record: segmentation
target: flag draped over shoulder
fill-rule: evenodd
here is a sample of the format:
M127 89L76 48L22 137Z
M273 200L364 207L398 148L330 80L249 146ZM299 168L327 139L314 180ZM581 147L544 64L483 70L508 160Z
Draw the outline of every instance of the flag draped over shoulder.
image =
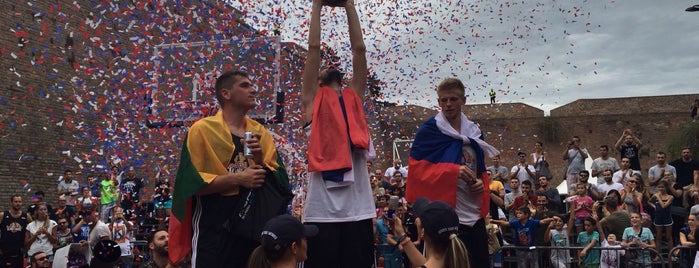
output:
M189 129L183 145L175 182L173 196L173 205L169 228L169 259L171 263L178 263L191 251L192 239L192 197L199 190L213 181L217 176L227 174L227 167L234 152L235 148L230 131L223 120L222 112L220 110L216 115L199 120ZM256 121L246 117L246 130L261 135L260 144L262 148L264 165L274 172L275 177L285 185L288 185L288 177L279 159L272 136L261 124ZM223 195L234 195L238 193L238 189L233 189Z
M447 135L440 130L434 116L421 126L417 133L410 151L409 169L406 187L406 198L409 202L413 202L420 197L425 197L432 201L439 200L456 207L457 184L462 158L462 147L465 140ZM472 147L475 151L478 172L477 177L483 181L485 189L480 202L480 216L484 217L489 211L489 193L487 189L489 184L484 161L484 151L476 140L468 138Z

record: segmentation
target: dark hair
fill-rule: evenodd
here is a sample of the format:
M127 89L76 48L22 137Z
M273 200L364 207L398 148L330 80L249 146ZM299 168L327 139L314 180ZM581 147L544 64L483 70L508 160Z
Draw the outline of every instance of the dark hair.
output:
M596 225L596 222L594 218L590 217L587 217L582 220L585 221L590 222L593 226Z
M247 267L262 268L267 268L272 267L272 263L279 261L283 258L286 252L291 247L291 243L282 247L267 248L262 245L256 247L252 253L249 258ZM294 243L300 244L302 238ZM271 239L266 237L261 238L264 239Z
M665 152L661 151L660 151L655 154L657 155L665 155Z
M21 195L17 194L13 195L12 195L10 199L10 203L11 202L13 201L15 197L20 197L21 199Z
M601 145L600 148L606 148L604 149L609 150L609 146L605 144L606 145Z
M589 174L590 176L589 171L585 170L582 170L578 173L580 174L584 173L588 175L589 177Z
M40 254L46 254L46 253L42 251L38 251L31 255L30 263L32 264L35 264L37 261L36 256L38 256ZM33 265L31 266L34 267Z
M72 170L70 169L66 169L64 172L64 174L69 173L69 172L72 173Z
M527 215L531 215L531 210L526 206L522 206L517 209L517 211L518 211Z
M168 232L168 230L164 228L157 228L145 236L146 240L147 240L147 244L153 243L155 236L156 233L161 231Z
M229 71L225 72L218 77L215 83L215 92L216 98L219 104L222 105L222 90L231 86L238 82L238 78L248 78L248 73L238 70L235 71Z
M328 71L323 72L319 78L321 83L321 85L329 85L333 83L338 83L336 84L342 85L342 81L344 77L344 75L342 72L335 68L330 68L326 70Z
M543 142L539 141L535 142L535 144L537 144L543 147Z
M531 187L533 186L532 182L528 180L526 180L520 183L524 186L525 185L527 185Z

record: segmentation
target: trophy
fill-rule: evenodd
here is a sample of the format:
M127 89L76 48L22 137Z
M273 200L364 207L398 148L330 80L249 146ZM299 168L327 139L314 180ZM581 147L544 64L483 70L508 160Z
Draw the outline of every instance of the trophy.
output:
M337 7L341 7L345 5L346 0L322 0L322 4L325 6Z

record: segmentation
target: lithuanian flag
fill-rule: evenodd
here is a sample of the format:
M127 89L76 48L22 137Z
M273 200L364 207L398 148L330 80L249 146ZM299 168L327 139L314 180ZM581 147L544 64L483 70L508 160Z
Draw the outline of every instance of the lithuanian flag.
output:
M178 263L191 252L192 240L192 198L196 192L214 180L217 176L227 174L227 167L234 152L235 148L230 131L223 120L222 112L220 110L216 115L199 120L190 128L184 142L182 150L174 187L172 213L169 226L169 259L171 263ZM288 177L277 152L274 141L270 133L258 122L246 117L246 130L261 135L260 142L263 152L263 165L272 170L276 178L284 185L288 185ZM233 189L223 195L238 195L238 189Z

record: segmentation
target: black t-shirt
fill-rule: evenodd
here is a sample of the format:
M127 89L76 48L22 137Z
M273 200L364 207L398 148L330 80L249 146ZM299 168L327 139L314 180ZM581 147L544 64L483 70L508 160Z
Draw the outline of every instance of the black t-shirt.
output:
M641 170L641 168L639 156L639 151L637 145L634 144L630 145L623 144L619 147L621 147L620 154L621 152L621 158L628 158L630 161L630 168L634 170Z
M22 212L18 218L14 218L9 211L4 211L4 217L0 225L0 235L3 239L0 239L0 249L2 249L3 253L7 255L14 255L20 253L24 243L26 228L29 222L27 217L27 213Z
M683 187L694 183L693 178L693 174L694 170L699 170L699 162L693 160L689 162L685 162L681 159L677 159L668 164L675 167L677 175L677 184Z
M227 267L232 263L246 261L251 254L254 247L253 245L249 250L241 244L250 242L234 238L230 231L231 227L229 220L230 216L241 196L246 196L249 190L239 186L239 194L230 196L226 196L219 194L212 194L193 197L194 219L198 226L194 227L194 234L197 241L197 253L196 265L199 267ZM235 150L228 166L229 173L236 173L242 171L249 166L247 160L243 154L243 149L242 138L234 135L232 137L235 146ZM221 254L221 252L229 252L226 254Z

